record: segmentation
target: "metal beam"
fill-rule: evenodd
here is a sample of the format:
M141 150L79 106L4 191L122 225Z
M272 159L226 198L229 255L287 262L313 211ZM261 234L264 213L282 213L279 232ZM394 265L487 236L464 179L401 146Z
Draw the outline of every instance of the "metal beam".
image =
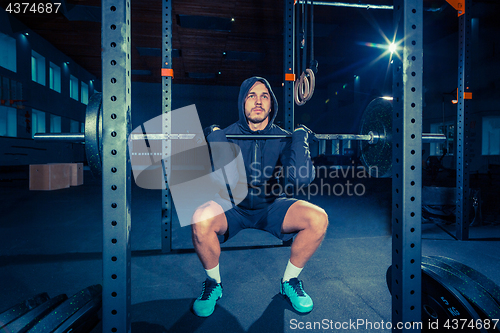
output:
M284 3L285 6L284 11L284 68L284 75L283 79L284 85L284 103L283 107L284 113L284 122L283 127L289 131L293 131L294 127L294 80L290 80L289 77L294 77L295 65L295 15L294 0L285 0Z
M469 148L469 110L470 100L465 98L466 94L470 92L470 75L471 71L470 54L471 26L471 14L470 12L471 0L465 0L465 10L459 15L459 53L458 76L458 93L457 116L457 140L456 145L457 149L456 166L457 173L456 182L456 187L457 193L456 198L457 202L456 207L456 236L458 240L469 240L469 225L470 221L469 210L470 197L469 180L469 165L470 161Z
M358 3L338 2L337 2L314 1L314 5L321 5L339 7L349 7L356 8L371 9L375 9L392 10L394 6L390 5L386 5L368 4ZM300 4L305 4L306 2L307 1L301 0L297 3Z
M403 46L403 53L393 57L393 161L392 192L392 317L392 332L420 332L420 328L416 327L399 329L398 322L408 325L421 322L421 226L422 128L422 86L423 64L423 6L421 0L394 0L394 25L396 33L396 42Z
M164 114L171 112L171 103L172 75L173 75L172 68L172 4L171 0L162 0L162 62L161 66L162 70L162 109ZM165 181L162 189L161 226L161 248L163 253L172 251L172 211L173 213L172 201L166 175L171 169L171 159L166 157L171 156L171 144L164 138L162 146L162 160L164 171L164 177ZM162 127L163 133L168 135L172 134L170 117L162 117Z
M131 195L130 162L127 146L127 141L131 128L131 79L130 75L131 63L130 0L102 0L102 84L103 88L102 117L102 147L103 151L102 162L103 238L103 280L102 311L103 317L102 332L130 332L131 277L130 270L131 259L129 234L131 225L130 204Z

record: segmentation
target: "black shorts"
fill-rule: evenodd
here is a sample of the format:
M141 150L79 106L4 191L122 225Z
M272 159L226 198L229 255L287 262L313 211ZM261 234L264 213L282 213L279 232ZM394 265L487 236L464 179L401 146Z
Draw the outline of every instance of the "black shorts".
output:
M289 207L299 200L294 198L279 197L272 203L263 209L251 210L241 208L238 206L232 206L231 202L224 200L215 200L224 209L228 227L226 234L218 236L220 243L224 243L225 242L237 234L241 230L249 228L257 229L266 231L284 241L288 241L298 232L286 234L281 233L282 224Z

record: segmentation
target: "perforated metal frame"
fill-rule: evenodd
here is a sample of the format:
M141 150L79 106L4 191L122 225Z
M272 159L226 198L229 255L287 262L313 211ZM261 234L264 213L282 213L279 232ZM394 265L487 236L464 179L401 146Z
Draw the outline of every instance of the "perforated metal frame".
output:
M165 158L171 154L171 147L170 140L163 140L162 148L163 164L165 179L162 191L161 228L161 236L162 234L161 246L162 252L166 253L172 251L172 201L169 188L166 179L166 173L170 171L171 166L170 159ZM172 20L171 16L172 8L172 4L171 0L162 0L162 61L161 68L172 69L171 59L172 45ZM162 105L163 113L167 113L171 112L171 99L172 77L168 76L162 76ZM170 117L162 117L162 126L164 134L172 134L171 127Z
M283 107L284 115L284 130L293 131L294 127L294 81L286 81L286 74L293 74L295 69L295 44L294 40L295 24L295 15L294 0L285 0L284 3L284 59L284 72L283 76L284 88L284 103Z
M102 313L103 317L102 332L130 332L131 277L130 270L131 261L130 246L130 229L131 225L130 204L131 195L130 162L127 146L127 140L131 130L131 82L130 71L131 67L130 52L130 0L102 0L102 84L103 88L102 117L102 166L103 232L103 291L102 300L103 304Z
M469 190L469 165L471 158L469 152L469 110L470 100L464 98L464 93L469 91L470 87L470 76L471 72L470 55L471 27L471 0L465 0L465 13L459 16L459 42L458 87L457 122L456 149L456 170L457 174L456 181L456 188L457 192L456 199L456 237L460 240L469 240L469 225L470 221L469 210L470 195Z
M394 55L393 71L393 150L392 227L393 231L392 252L392 316L393 332L403 332L397 328L397 323L419 323L421 318L421 206L422 144L421 140L422 132L422 87L423 65L423 6L421 0L394 0L394 24L396 33L396 43L403 47L403 51L398 51L401 58ZM416 328L403 331L416 332L421 331Z

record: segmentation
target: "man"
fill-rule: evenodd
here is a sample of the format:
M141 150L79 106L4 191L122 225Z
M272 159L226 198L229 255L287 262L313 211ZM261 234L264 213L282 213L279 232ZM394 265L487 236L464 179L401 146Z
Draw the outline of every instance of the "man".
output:
M198 207L193 215L192 238L195 250L207 274L207 278L203 284L203 291L193 304L193 310L198 316L207 317L213 313L217 300L222 297L222 287L219 269L220 243L226 241L242 229L253 228L268 231L285 242L295 236L291 249L291 254L282 279L280 293L288 298L294 308L301 313L311 312L314 302L303 289L302 282L298 278L299 273L319 246L325 235L328 223L328 217L324 210L308 202L287 197L268 190L269 183L273 181L273 175L267 170L282 165L283 188L306 186L315 178L315 171L310 156L308 145L309 129L299 126L292 135L292 140L278 139L230 140L239 146L245 165L248 187L248 195L237 205L232 205L230 201L220 198ZM290 134L273 123L278 111L278 103L268 82L261 77L253 77L242 82L238 99L239 121L220 131L215 124L207 138L208 143L221 142L229 142L224 134Z

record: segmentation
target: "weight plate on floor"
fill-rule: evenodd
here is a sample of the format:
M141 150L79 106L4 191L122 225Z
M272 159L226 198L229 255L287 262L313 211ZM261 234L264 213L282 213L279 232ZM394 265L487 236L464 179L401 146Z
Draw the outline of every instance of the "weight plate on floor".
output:
M17 304L6 310L0 314L0 330L4 326L22 316L50 299L49 295L46 293L41 293L31 298Z
M102 167L102 120L101 116L102 108L102 93L95 93L90 97L86 112L85 123L85 149L87 161L92 174L97 178L101 175Z
M431 256L429 257L440 261L446 264L457 271L462 273L471 279L482 287L485 291L489 293L492 298L500 305L500 287L487 277L481 273L474 269L453 259L445 257L439 256Z
M449 285L444 279L430 270L426 266L422 266L421 310L422 332L453 332L453 330L446 328L446 325L453 326L456 319L460 324L463 322L469 323L471 322L475 323L482 318L479 315L461 294L458 290ZM485 333L489 332L485 328L477 329L467 327L463 330L454 330L457 332L466 332L475 333L478 332ZM392 292L391 284L392 278L392 266L390 266L386 275L386 280L390 291Z
M360 159L363 164L368 170L373 177L391 177L392 171L392 102L382 98L378 98L370 102L363 114L359 134L366 135L372 132L376 133L379 137L374 144L366 141L360 141Z
M423 264L423 267L431 271L440 277L449 285L458 290L477 312L483 321L488 320L496 320L500 319L500 308L496 302L482 287L475 283L469 278L461 279L454 271L445 269L439 266L435 266L430 264ZM500 332L500 326L496 322L495 329L491 332Z
M63 294L48 300L7 325L2 328L3 332L11 332L16 333L25 332L36 324L40 320L55 309L56 307L67 299L67 295Z
M99 322L99 318L98 313L102 306L102 301L101 297L93 299L82 307L76 312L72 315L66 320L55 330L51 333L69 333L67 332L76 333L80 332L85 333L90 332Z
M100 299L102 294L102 285L93 285L82 290L66 300L66 301L62 303L53 311L48 314L29 330L28 333L48 333L52 332L93 299L98 298Z

